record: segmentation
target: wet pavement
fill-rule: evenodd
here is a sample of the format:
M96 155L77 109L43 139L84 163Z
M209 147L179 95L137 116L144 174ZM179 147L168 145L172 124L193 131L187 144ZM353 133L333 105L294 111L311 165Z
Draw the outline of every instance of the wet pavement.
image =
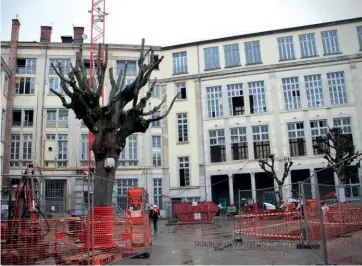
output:
M298 250L294 244L288 247L270 247L267 242L263 243L247 242L242 244L233 241L233 227L232 222L222 218L216 218L213 224L196 224L165 226L165 222L161 221L159 227L159 232L152 235L152 246L150 252L150 258L146 259L126 259L115 264L120 265L187 265L203 264L210 265L250 264L267 265L294 264L313 265L322 263L316 252L312 250Z

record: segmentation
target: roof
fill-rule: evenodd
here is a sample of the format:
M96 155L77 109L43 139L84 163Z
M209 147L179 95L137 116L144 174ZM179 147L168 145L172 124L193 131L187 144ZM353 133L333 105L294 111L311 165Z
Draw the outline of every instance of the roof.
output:
M214 39L204 40L199 41L173 45L167 46L162 47L162 50L166 50L180 48L184 47L201 45L206 44L218 42L229 41L240 39L250 38L268 35L284 33L318 28L332 26L347 24L351 23L362 22L362 17L353 18L349 19L334 21L321 23L308 25L280 29L265 31L261 32L251 33L240 35L226 37Z

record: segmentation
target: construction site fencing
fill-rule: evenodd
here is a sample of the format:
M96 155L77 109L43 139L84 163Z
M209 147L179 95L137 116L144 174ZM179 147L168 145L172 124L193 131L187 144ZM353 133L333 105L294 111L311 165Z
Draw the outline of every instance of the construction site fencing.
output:
M303 237L302 246L312 248L318 254L325 264L362 264L362 227L362 177L357 167L349 167L345 172L342 182L333 170L333 166L315 170L313 175L299 184L300 198L303 207L302 232Z
M6 265L28 264L45 265L89 265L110 264L129 257L140 256L148 257L151 243L151 236L147 205L147 200L143 201L141 210L133 212L127 207L130 200L126 194L122 197L116 196L113 201L113 206L105 207L95 207L93 203L94 179L99 177L91 174L85 177L80 175L48 176L42 176L30 175L26 176L12 175L6 175L7 180L17 180L7 186L3 186L1 204L2 217L1 224L1 264ZM16 197L14 192L19 192L19 183L25 180L31 180L31 184L38 184L32 187L30 192L34 196L35 212L26 211L30 203L26 199L27 185L23 188L24 190ZM14 218L14 211L15 201L21 202L20 216ZM58 181L50 184L46 180Z

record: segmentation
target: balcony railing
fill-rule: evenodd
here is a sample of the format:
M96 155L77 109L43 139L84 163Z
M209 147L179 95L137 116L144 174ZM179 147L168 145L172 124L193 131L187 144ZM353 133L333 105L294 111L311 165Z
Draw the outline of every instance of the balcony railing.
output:
M36 67L17 67L16 70L16 74L36 74Z

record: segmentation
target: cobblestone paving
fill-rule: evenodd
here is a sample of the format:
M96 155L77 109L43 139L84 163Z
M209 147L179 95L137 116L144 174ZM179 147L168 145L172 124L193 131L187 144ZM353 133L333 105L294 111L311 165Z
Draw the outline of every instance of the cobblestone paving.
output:
M215 219L214 224L202 224L184 225L166 226L162 220L159 226L159 233L152 236L152 246L150 251L151 257L148 259L129 259L118 262L117 265L152 265L156 264L161 265L170 265L181 264L185 265L202 264L210 265L251 264L267 265L294 264L313 265L322 263L316 252L312 250L297 250L295 245L285 247L284 241L276 245L274 241L271 245L266 242L259 243L251 242L244 243L243 245L233 242L233 229L232 222L227 220Z

